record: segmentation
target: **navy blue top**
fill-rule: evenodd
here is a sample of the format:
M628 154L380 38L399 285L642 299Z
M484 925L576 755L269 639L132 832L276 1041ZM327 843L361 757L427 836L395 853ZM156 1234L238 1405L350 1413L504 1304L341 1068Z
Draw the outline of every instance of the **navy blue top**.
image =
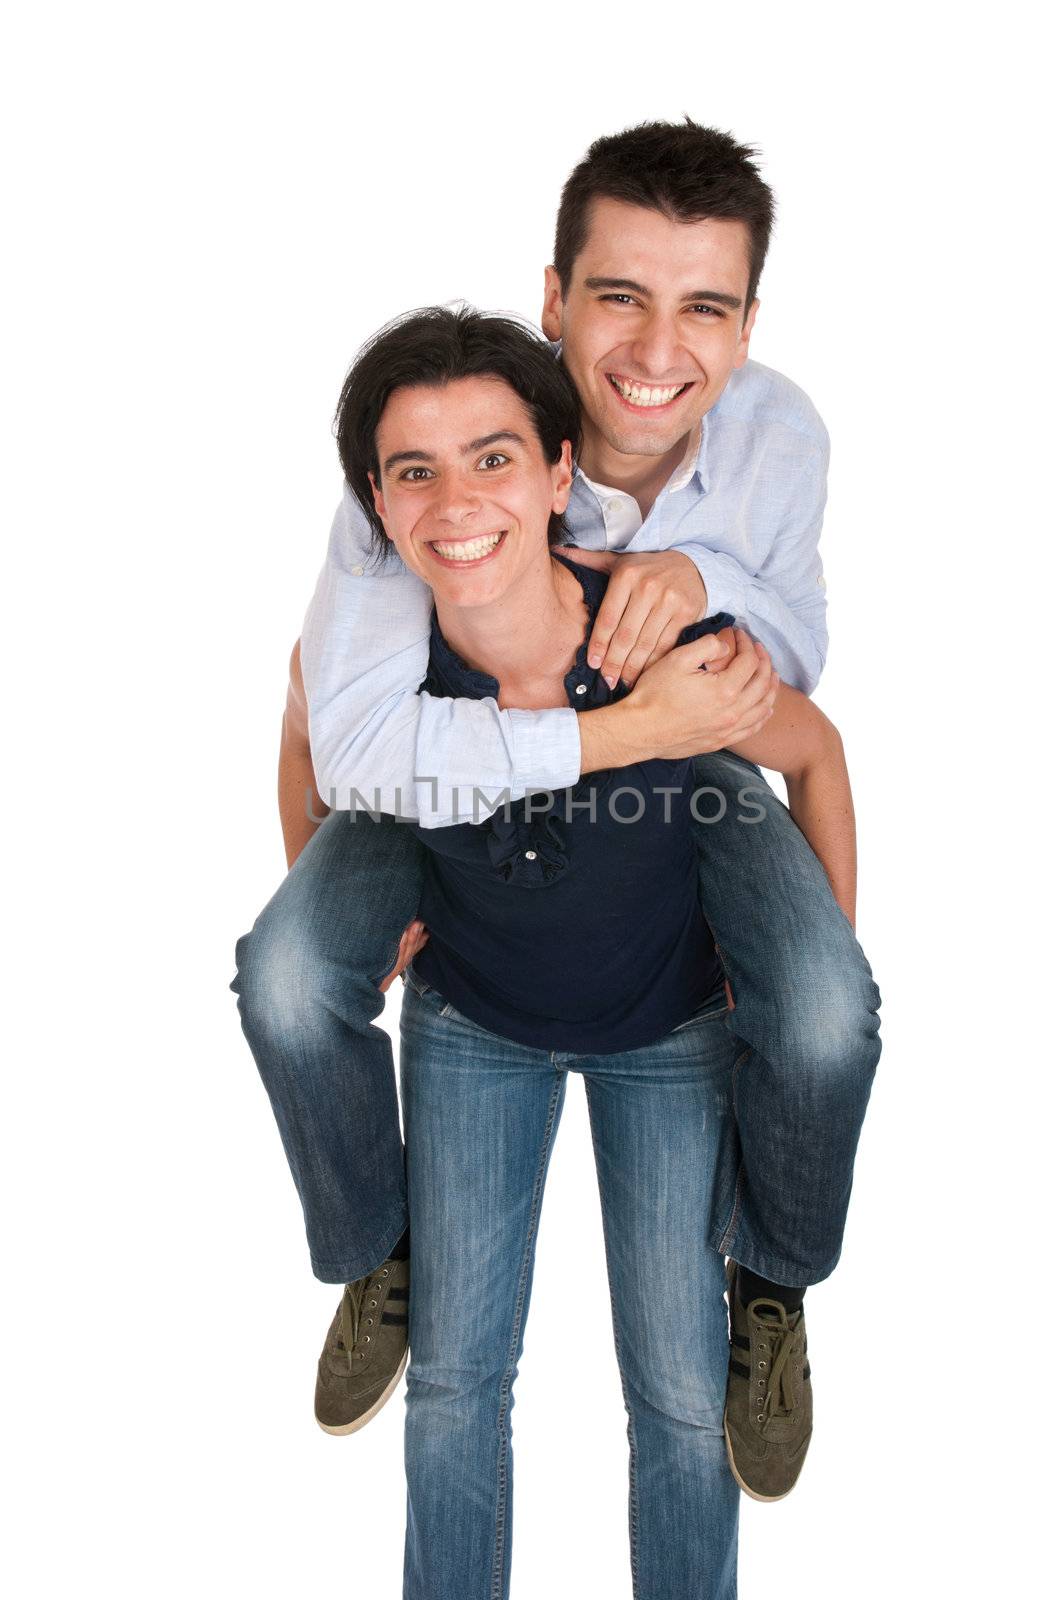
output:
M585 1053L613 1053L650 1044L690 1017L722 983L722 972L700 907L696 853L689 802L694 786L691 761L652 761L585 775L572 788L514 801L479 823L415 830L428 851L420 914L431 936L413 963L414 971L470 1020L500 1035L539 1048ZM622 682L614 692L585 658L593 625L609 576L554 552L550 552L579 579L589 615L584 640L563 685L577 713L619 700L629 691ZM499 681L468 666L447 644L433 615L428 672L421 689L436 696L497 697ZM679 644L728 627L734 618L720 614L683 629Z

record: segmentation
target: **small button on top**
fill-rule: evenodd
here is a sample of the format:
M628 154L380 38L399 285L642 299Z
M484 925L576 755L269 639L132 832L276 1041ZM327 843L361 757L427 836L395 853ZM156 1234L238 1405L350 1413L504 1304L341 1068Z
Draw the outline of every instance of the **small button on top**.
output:
M529 850L525 852L526 859L533 860L537 858L537 852L533 850Z
M581 684L576 687L575 692L578 696L587 693L587 686Z
M356 565L351 568L352 575L357 576L363 575L363 565Z

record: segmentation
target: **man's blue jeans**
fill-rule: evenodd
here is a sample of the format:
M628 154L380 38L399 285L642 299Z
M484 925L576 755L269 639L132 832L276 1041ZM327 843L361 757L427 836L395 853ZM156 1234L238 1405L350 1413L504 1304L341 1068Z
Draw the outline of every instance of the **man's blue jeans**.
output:
M730 1121L732 1077L744 1048L729 1031L722 990L690 1021L648 1047L600 1056L543 1051L507 1040L472 1023L410 971L402 1011L402 1093L408 1157L411 1234L410 1360L406 1420L408 1507L404 1600L508 1595L512 1513L510 1408L531 1290L533 1257L545 1177L570 1070L584 1077L599 1182L617 1355L629 1421L631 1554L636 1600L728 1600L735 1595L739 1489L729 1470L723 1428L729 1349L722 1263L706 1229L721 1134ZM571 1360L586 1360L575 1317Z
M810 847L755 767L724 751L695 761L698 783L717 792L698 801L702 816L721 819L697 825L703 905L719 946L736 1005L727 1025L750 1048L734 1078L732 1130L721 1154L710 1225L714 1245L764 1277L795 1286L826 1278L838 1261L859 1133L879 1053L878 992L862 952ZM377 984L394 964L403 928L418 913L423 849L409 825L364 814L336 813L323 823L236 952L242 1024L270 1097L304 1211L314 1273L326 1282L350 1282L379 1266L407 1225L406 1188L390 1040L373 1023L384 1005Z

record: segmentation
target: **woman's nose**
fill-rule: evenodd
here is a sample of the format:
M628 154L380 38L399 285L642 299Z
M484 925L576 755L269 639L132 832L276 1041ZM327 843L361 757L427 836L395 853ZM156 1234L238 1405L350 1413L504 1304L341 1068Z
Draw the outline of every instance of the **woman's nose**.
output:
M476 485L463 476L441 481L434 509L436 517L440 522L457 524L477 515L481 504Z

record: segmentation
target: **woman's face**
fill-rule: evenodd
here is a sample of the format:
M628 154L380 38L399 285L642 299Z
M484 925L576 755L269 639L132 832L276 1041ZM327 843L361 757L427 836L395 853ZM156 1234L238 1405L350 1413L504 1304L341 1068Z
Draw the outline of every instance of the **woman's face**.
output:
M547 558L549 516L565 510L572 479L570 446L566 441L558 464L547 463L531 416L519 396L499 377L467 377L439 387L420 386L397 389L388 400L376 432L380 479L371 479L378 516L406 565L432 587L436 598L454 606L478 606L500 599L533 565Z

